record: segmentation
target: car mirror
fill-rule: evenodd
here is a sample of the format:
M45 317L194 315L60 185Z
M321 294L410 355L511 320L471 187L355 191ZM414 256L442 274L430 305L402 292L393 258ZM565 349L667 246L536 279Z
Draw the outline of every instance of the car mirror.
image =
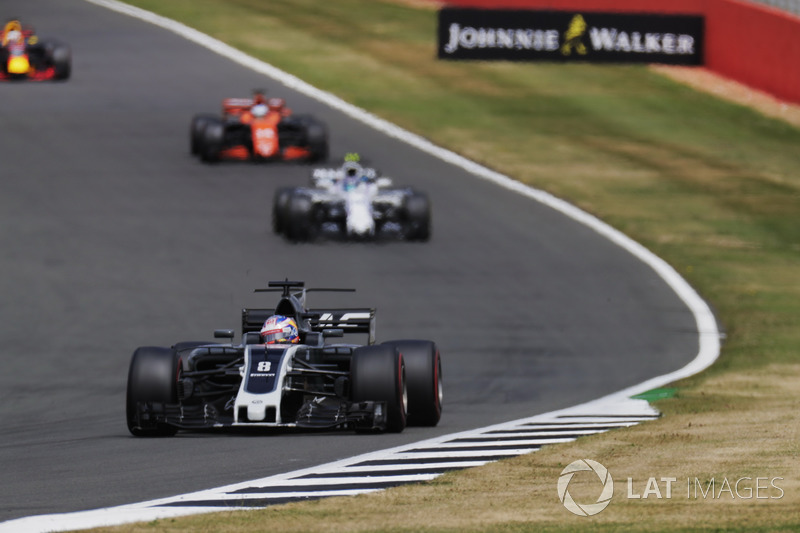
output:
M223 338L232 339L234 336L234 331L230 329L220 329L214 331L214 338Z
M343 337L344 333L342 329L324 329L322 332L324 338L335 337Z

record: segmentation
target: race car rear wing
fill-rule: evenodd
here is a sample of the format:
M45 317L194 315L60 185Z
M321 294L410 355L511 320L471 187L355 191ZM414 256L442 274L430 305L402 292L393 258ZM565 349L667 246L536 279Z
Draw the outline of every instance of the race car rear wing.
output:
M253 105L254 101L253 98L225 98L222 104L223 114L237 114L250 109Z
M302 317L292 317L301 322L308 321L311 332L321 332L332 329L339 329L346 334L368 334L368 344L375 344L376 317L374 308L350 308L348 309L314 309L304 313ZM249 332L259 332L266 319L275 313L275 309L242 309L242 334L244 335Z

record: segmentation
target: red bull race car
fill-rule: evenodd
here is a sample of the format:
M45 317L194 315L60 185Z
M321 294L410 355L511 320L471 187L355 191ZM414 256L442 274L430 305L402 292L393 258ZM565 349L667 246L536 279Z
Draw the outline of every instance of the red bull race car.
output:
M6 21L0 34L0 80L28 80L35 81L58 80L65 80L69 78L71 73L71 51L68 45L52 40L39 39L32 28L15 19Z
M262 91L256 91L252 98L227 98L223 100L221 117L213 114L198 114L193 117L190 126L190 147L192 155L196 155L203 161L209 163L225 160L254 161L305 161L310 162L324 160L328 154L328 132L324 123L310 115L294 115L283 99L273 97L267 98Z

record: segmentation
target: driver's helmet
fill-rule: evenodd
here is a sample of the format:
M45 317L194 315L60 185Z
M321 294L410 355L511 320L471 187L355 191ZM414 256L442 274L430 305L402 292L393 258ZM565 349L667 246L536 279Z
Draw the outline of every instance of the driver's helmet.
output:
M255 117L260 118L266 116L268 109L267 105L263 104L255 104L251 109L251 114Z
M250 109L251 115L258 118L262 117L266 115L268 111L267 102L264 92L261 90L256 90L253 95L252 102Z
M266 320L260 332L261 339L265 344L288 343L294 344L299 343L299 337L297 325L294 319L281 315L273 315Z
M362 167L357 162L348 161L343 165L344 177L343 183L345 191L354 189L358 185L359 179L363 173Z
M3 31L3 45L13 42L17 42L21 40L22 36L22 26L18 20L9 20L6 24Z
M9 42L18 42L20 41L22 37L22 33L20 31L16 30L12 30L6 34L6 41Z

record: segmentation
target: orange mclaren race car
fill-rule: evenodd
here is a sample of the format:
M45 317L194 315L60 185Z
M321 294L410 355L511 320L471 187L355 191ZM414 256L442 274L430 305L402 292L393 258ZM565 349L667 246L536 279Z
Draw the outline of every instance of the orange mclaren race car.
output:
M281 98L268 98L260 91L256 91L252 98L228 98L223 100L222 116L207 114L197 114L192 119L190 129L191 153L198 156L205 162L215 162L221 160L263 161L273 160L292 161L317 161L325 159L328 154L328 137L326 124L309 115L294 115Z
M11 19L4 24L0 37L0 80L14 80L18 79L39 81L48 80L64 80L69 78L71 70L71 52L69 46L52 40L40 40L35 34L32 28L22 25L18 19Z

